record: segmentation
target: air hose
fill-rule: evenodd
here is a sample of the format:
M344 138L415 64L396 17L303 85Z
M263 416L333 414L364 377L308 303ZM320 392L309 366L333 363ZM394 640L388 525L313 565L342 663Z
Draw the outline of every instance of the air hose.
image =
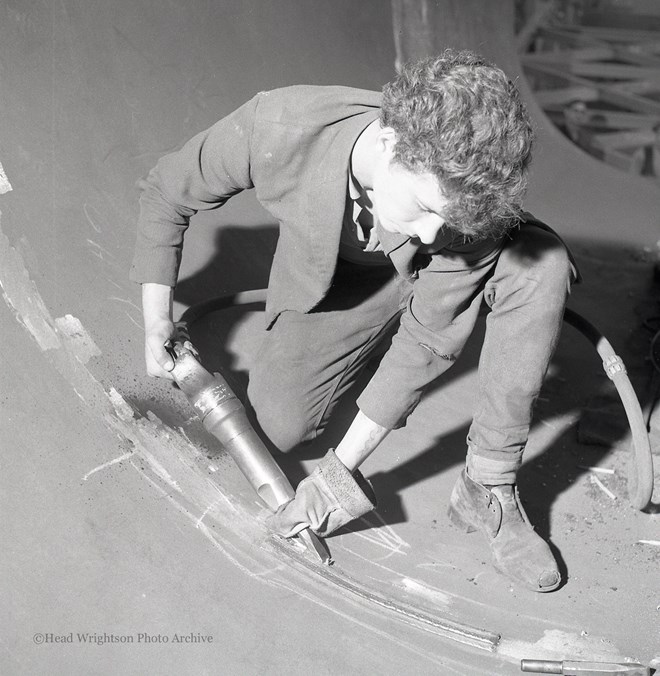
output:
M188 327L201 318L210 313L220 310L236 306L241 306L253 304L264 304L266 300L267 289L256 289L222 295L193 305L184 311L177 323L179 327Z
M633 451L629 471L629 500L636 509L643 510L651 500L654 484L653 462L650 441L643 413L636 394L628 377L623 361L615 352L611 344L596 327L576 312L567 308L564 315L564 321L574 327L592 343L602 360L605 373L611 379L617 390L625 410L632 435Z
M611 344L596 327L573 310L565 309L564 321L579 331L591 342L602 359L605 372L615 385L624 407L632 434L633 450L629 471L629 496L631 504L637 509L642 510L649 504L652 496L654 484L653 462L649 438L643 414L636 394L628 377L624 363L616 354ZM185 334L193 323L209 313L236 306L266 303L266 289L258 289L224 295L193 305L184 312L176 327Z

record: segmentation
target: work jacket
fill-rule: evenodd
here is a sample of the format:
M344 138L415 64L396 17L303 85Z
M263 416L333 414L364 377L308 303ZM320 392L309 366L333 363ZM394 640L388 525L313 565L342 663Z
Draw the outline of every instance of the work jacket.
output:
M240 108L187 142L179 151L163 157L142 183L141 206L136 251L130 277L138 283L153 282L176 286L184 232L196 211L216 208L242 190L254 188L259 202L279 223L279 237L272 266L266 305L267 326L271 326L281 312L291 309L305 314L317 306L329 291L336 265L347 196L350 153L360 133L379 116L381 93L345 87L295 86L258 94ZM396 338L357 403L369 418L389 429L401 427L418 402L424 388L455 361L474 326L482 297L484 279L490 274L503 244L503 238L469 242L447 231L437 243L438 251L431 255L420 255L413 239L380 230L381 241L396 270L414 286Z

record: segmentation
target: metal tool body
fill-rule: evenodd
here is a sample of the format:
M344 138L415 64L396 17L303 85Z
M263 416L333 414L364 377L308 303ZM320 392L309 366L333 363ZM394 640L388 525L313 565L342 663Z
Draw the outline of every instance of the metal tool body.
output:
M568 676L615 676L648 676L650 672L649 668L637 663L621 663L605 662L540 660L522 659L521 664L521 671L530 673L553 674L560 674Z
M294 498L295 490L254 429L248 419L245 408L221 374L212 374L204 368L189 348L177 342L170 351L176 359L172 374L176 383L188 399L202 421L205 428L219 440L262 500L273 511ZM299 534L309 549L324 563L330 563L330 558L324 546L314 533L307 529Z

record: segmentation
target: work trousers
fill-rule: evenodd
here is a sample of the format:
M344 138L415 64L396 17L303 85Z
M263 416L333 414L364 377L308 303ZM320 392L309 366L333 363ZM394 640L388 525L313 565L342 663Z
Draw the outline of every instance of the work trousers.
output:
M487 308L486 331L478 368L479 389L476 409L467 439L467 471L476 482L489 485L514 483L528 437L533 408L560 333L565 302L575 272L562 241L550 231L531 225L516 231L503 249L479 292ZM363 369L394 332L414 286L397 275L393 267L366 267L339 261L333 285L327 297L311 313L282 312L266 335L250 374L248 396L262 430L283 453L320 434L342 394L354 385Z

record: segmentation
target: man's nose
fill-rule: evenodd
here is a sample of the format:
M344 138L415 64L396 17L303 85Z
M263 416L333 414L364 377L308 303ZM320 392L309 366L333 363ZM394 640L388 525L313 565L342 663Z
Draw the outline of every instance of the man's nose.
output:
M419 234L419 238L422 243L425 244L432 244L436 236L432 236L429 231L424 231Z
M423 228L420 229L419 238L424 244L432 244L435 240L440 230L444 223L444 219L436 218L431 221L426 223Z

